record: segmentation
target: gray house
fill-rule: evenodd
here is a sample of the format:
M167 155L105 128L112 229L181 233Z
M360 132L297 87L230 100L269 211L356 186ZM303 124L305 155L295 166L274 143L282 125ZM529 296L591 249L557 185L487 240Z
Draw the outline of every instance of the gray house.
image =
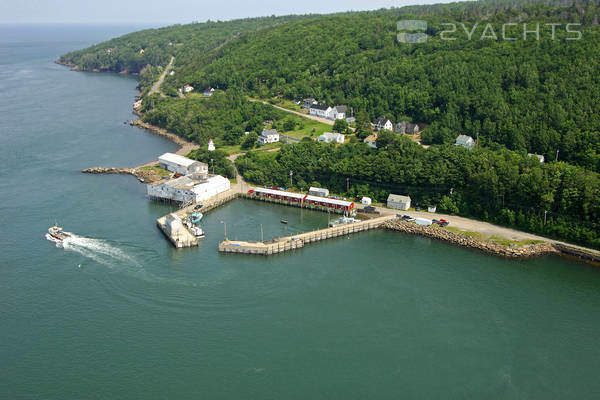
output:
M407 121L402 121L398 123L397 123L394 129L396 133L407 134L417 134L420 132L420 128L417 124L413 124Z
M411 204L411 200L410 196L398 195L394 194L390 194L388 197L387 202L387 207L397 209L403 210L407 210L409 209Z

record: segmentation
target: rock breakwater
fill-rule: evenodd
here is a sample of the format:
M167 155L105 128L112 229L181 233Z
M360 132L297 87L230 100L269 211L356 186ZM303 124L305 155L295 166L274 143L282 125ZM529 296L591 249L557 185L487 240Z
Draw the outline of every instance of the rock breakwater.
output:
M508 246L454 233L442 228L435 226L420 226L413 223L398 221L391 221L385 223L382 228L397 231L409 234L413 234L444 241L463 247L477 249L486 253L496 256L515 259L537 257L549 254L555 254L560 252L550 243L545 242L530 245L516 246Z

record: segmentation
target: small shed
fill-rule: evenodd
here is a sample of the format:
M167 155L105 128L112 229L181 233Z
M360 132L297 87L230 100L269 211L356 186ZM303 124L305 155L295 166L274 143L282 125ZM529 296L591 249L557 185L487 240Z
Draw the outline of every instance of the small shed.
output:
M178 215L172 213L167 215L165 219L166 227L167 232L174 237L178 236L182 231L183 229L183 225L182 221Z
M390 194L388 197L387 202L387 206L390 208L398 209L403 210L407 210L409 209L411 204L411 200L410 196L399 195L395 194Z
M429 206L428 208L428 212L433 213L435 213L437 209L437 207L435 206Z
M362 197L361 202L361 204L366 205L371 205L372 203L372 199L369 197Z
M324 197L330 196L329 195L329 190L324 188L310 187L309 190L309 195Z

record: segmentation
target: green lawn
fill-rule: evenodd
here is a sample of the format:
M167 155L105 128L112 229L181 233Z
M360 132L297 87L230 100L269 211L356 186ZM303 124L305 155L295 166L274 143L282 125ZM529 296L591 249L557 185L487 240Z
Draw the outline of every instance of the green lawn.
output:
M146 166L140 168L141 170L150 171L154 171L160 176L166 176L171 174L171 172L156 166Z

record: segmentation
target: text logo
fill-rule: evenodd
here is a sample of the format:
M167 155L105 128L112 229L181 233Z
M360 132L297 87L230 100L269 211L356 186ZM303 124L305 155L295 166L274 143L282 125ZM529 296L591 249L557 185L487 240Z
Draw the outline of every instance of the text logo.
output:
M428 37L425 32L427 29L427 21L421 20L402 20L397 22L397 31L424 31L422 32L401 32L397 34L397 38L398 42L403 43L422 43L426 42Z

